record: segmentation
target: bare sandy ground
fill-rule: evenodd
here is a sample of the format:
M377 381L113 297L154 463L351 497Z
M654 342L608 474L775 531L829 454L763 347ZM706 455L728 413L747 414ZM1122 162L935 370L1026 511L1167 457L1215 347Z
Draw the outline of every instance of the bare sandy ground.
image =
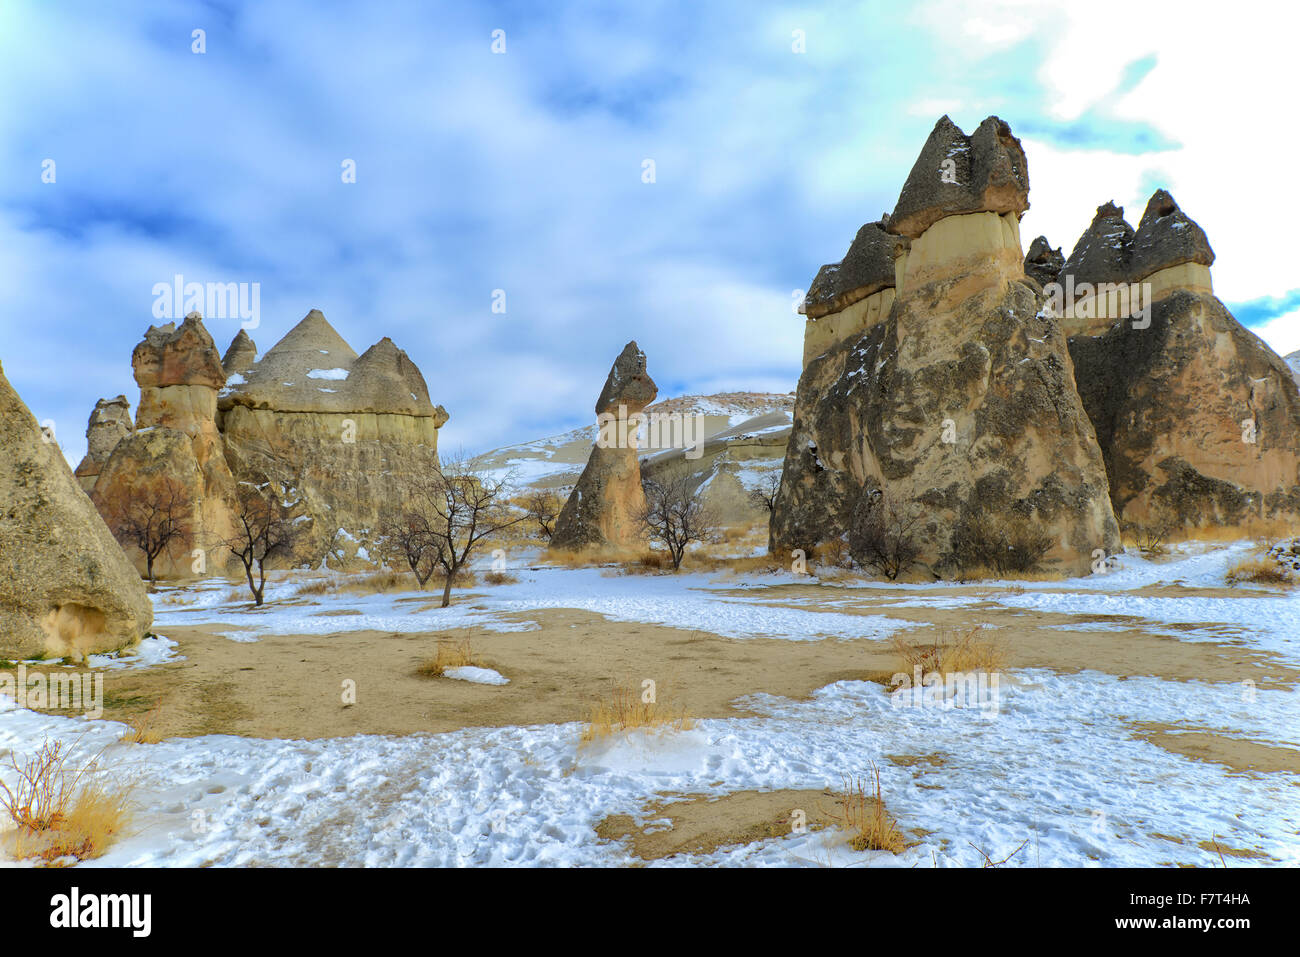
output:
M638 687L646 677L656 681L660 702L697 718L746 716L746 696L759 692L801 700L829 683L846 679L883 681L905 667L891 641L739 639L648 624L610 621L592 612L562 609L521 612L502 617L537 624L537 631L501 632L462 628L427 634L343 631L324 635L269 635L251 643L228 640L219 625L168 628L185 660L137 671L109 672L105 682L105 717L112 720L138 719L152 710L153 731L165 737L219 733L286 739L447 731L474 726L494 727L584 721L591 704L619 685ZM829 605L825 588L780 586L764 591L764 597L790 600L792 607L852 614L887 614L923 625L906 633L906 640L919 645L981 623L1006 651L1006 668L1046 668L1066 673L1089 668L1113 675L1234 683L1252 679L1259 688L1286 687L1300 680L1300 673L1271 656L1224 643L1183 641L1146 631L1136 619L1100 615L1107 627L1130 625L1118 631L1061 631L1053 625L1087 623L1088 618L983 604L957 609L898 607L891 602L916 596L901 591L837 592ZM1294 751L1219 736L1196 728L1144 727L1133 730L1163 748L1242 771L1300 770ZM469 641L478 661L511 679L507 686L490 686L418 675L418 666L434 654L438 637ZM344 686L355 682L356 703L344 702ZM322 612L346 618L346 610Z

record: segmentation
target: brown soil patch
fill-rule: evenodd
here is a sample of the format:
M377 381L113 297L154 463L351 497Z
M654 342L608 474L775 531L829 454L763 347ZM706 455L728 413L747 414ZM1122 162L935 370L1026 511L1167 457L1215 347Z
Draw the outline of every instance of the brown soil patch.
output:
M1206 730L1185 728L1159 723L1137 723L1133 727L1137 735L1166 750L1199 760L1224 765L1238 772L1285 772L1300 773L1300 750L1263 744L1254 741L1225 737Z
M834 810L836 798L829 790L779 790L770 792L740 791L721 796L669 794L645 807L639 820L631 815L610 815L597 824L595 833L603 839L624 841L635 856L647 861L659 860L681 854L704 855L723 847L752 843L793 834L797 810L803 810L808 831L821 830L835 823Z

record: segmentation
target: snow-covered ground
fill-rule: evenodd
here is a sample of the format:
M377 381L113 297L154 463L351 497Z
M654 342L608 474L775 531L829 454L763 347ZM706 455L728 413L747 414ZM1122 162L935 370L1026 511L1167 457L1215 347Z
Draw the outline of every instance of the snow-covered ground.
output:
M416 865L624 864L633 860L622 844L598 841L592 828L609 814L636 814L662 792L724 794L741 790L841 788L844 777L878 765L888 808L916 845L898 856L828 845L825 831L773 839L661 864L973 866L1022 848L1012 865L1106 866L1220 862L1210 840L1300 865L1300 773L1239 771L1165 750L1133 732L1136 724L1173 725L1300 752L1300 688L1255 689L1232 683L1022 670L1002 675L995 713L972 708L896 707L880 684L842 680L802 702L758 694L747 700L754 717L704 720L678 734L634 733L580 748L578 724L465 730L435 735L290 741L213 736L110 748L111 764L134 781L138 811L133 832L96 863L115 865L285 864ZM622 576L599 570L512 568L520 583L484 589L482 597L437 610L391 595L313 597L314 605L294 603L292 582L275 581L262 611L227 602L225 583L197 591L193 606L159 603L157 628L204 622L230 626L232 638L363 629L423 631L469 623L503 631L529 626L500 616L544 608L584 608L618 620L660 623L743 636L885 638L910 624L890 617L822 610L859 597L889 597L895 606L989 602L1074 616L1118 615L1164 626L1182 642L1214 637L1300 665L1300 597L1244 587L1229 597L1132 594L1166 585L1217 589L1246 545L1223 548L1186 547L1164 563L1124 555L1110 573L1069 582L980 585L979 594L951 594L952 585L824 584L816 599L771 593L765 586L800 581L791 575L724 579L704 575ZM0 748L24 753L55 736L96 751L124 732L120 724L35 714L0 698ZM885 758L889 755L940 755L939 763L903 767ZM336 606L359 609L360 615L319 617ZM1066 623L1063 628L1105 630L1106 624Z

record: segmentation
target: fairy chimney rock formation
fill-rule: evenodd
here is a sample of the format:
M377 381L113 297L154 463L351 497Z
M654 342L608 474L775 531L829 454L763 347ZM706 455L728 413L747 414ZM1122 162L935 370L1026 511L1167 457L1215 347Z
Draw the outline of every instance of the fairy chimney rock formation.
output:
M634 547L642 537L639 515L645 504L635 437L637 419L632 419L656 398L657 388L647 372L645 355L634 341L628 343L615 361L595 405L601 433L583 472L561 511L550 544L551 548L570 551L619 551ZM624 441L631 432L632 440Z
M176 518L183 522L187 533L173 542L154 565L157 577L180 578L206 573L208 563L220 560L221 542L232 535L235 482L225 458L223 442L216 421L218 392L227 380L214 343L199 314L191 312L178 327L171 323L149 328L132 353L133 371L141 392L134 431L120 439L108 456L92 489L92 499L109 524L142 499L164 500L175 496L180 503ZM142 572L146 566L143 555L132 546L128 550Z
M140 642L152 622L152 607L141 579L74 478L57 445L46 438L34 417L0 371L0 541L0 658L21 659L43 656L82 659L87 655L128 648Z
M1126 320L1179 289L1213 295L1210 269L1215 257L1203 230L1183 213L1169 193L1161 188L1151 196L1136 232L1124 218L1123 209L1109 202L1102 205L1060 270L1056 282L1059 289L1051 306L1068 335L1100 334L1119 321Z
M87 452L75 471L79 484L88 494L92 491L104 464L118 443L134 429L128 400L123 394L111 399L99 399L90 415L86 432Z
M1156 530L1239 525L1253 518L1300 518L1300 394L1290 366L1240 324L1213 293L1210 271L1215 256L1202 229L1184 214L1166 190L1155 191L1135 232L1111 203L1103 207L1063 268L1058 285L1077 290L1074 308L1064 318L1077 385L1105 458L1114 512L1123 522ZM1120 284L1129 296L1104 295L1094 287L1099 281ZM1095 285L1079 298L1077 291L1084 282Z
M233 340L221 360L221 364L229 383L230 377L238 376L242 379L243 375L256 360L257 356L257 347L245 329L241 329Z
M887 315L894 299L895 259L906 246L906 240L890 234L885 227L886 217L879 221L866 224L860 229L841 262L822 266L813 281L800 310L806 315L803 364L822 354L833 345L876 324Z
M936 123L902 189L896 208L889 218L890 232L915 240L941 219L958 215L983 212L1020 215L1028 209L1029 179L1024 151L1006 123L994 116L986 118L971 136L967 136L945 115Z
M265 354L228 379L219 396L219 419L230 464L240 481L270 482L302 493L307 515L313 520L300 557L317 561L333 543L346 542L350 557L372 552L389 509L400 508L414 480L438 467L438 431L449 418L444 408L431 402L426 380L410 357L387 336L359 355L316 308L312 310Z
M894 260L894 301L882 319L809 359L799 383L794 420L770 530L770 548L783 553L840 537L880 500L919 516L915 531L922 568L939 575L961 573L989 516L1035 529L1046 538L1042 564L1071 572L1087 572L1098 548L1107 555L1120 547L1100 453L1072 380L1065 338L1052 318L1040 314L1040 286L1026 277L1018 218L1028 206L1028 173L1023 151L1005 122L991 116L968 138L945 117L938 122L882 228L902 240Z
M1060 248L1053 249L1045 236L1039 235L1031 244L1024 262L1024 269L1027 276L1033 279L1043 288L1056 281L1065 260Z

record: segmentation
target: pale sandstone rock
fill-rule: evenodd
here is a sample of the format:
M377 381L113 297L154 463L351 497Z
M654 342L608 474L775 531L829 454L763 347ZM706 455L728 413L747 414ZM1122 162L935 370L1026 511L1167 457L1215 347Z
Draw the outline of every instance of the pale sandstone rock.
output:
M437 432L448 419L446 410L430 403L426 381L408 355L386 337L359 356L318 311L314 310L242 374L245 382L232 381L219 395L219 417L227 459L239 480L260 484L266 480L301 494L304 513L309 519L297 559L314 562L324 555L331 544L346 543L347 557L372 553L387 510L401 506L414 482L438 467Z
M1201 229L1183 214L1165 190L1154 193L1138 229L1121 248L1119 280L1147 284L1152 305L1148 314L1132 321L1125 308L1093 309L1091 321L1074 322L1069 343L1077 385L1105 456L1114 511L1121 520L1147 526L1187 529L1240 524L1254 517L1300 517L1300 394L1291 369L1256 336L1243 328L1213 294L1209 271L1214 255ZM1111 216L1113 235L1125 235Z
M953 572L953 533L965 522L980 514L1021 515L1052 536L1045 564L1070 572L1088 571L1098 548L1108 554L1120 548L1101 457L1091 426L1073 386L1070 359L1061 330L1051 318L1039 315L1039 286L1025 277L1017 214L1027 207L1028 174L1019 145L1000 121L990 117L972 139L961 169L984 171L961 180L962 189L934 188L940 159L965 142L941 121L913 171L888 228L912 237L895 260L896 298L886 318L810 361L801 376L781 487L771 522L771 550L805 549L845 533L863 496L881 488L900 506L921 511L922 565L937 575Z
M87 453L74 471L81 487L88 493L92 490L104 464L118 443L134 429L128 400L123 394L113 399L100 399L91 414L86 431Z
M643 539L643 535L638 516L645 503L637 448L613 443L604 446L598 441L579 480L557 519L550 545L552 549L573 551L630 549ZM643 410L657 396L657 388L647 372L645 355L634 341L628 343L615 361L595 406L596 415L610 415L625 423L624 429L635 432L635 422L628 419Z
M182 578L217 570L226 557L222 544L234 530L235 481L225 459L223 442L216 421L218 391L227 381L216 348L199 315L194 312L179 326L151 327L132 353L133 370L141 392L134 433L122 438L103 465L91 496L111 526L113 507L133 496L156 494L163 486L163 479L172 479L185 494L184 515L190 534L173 542L154 564L157 578ZM133 546L126 549L143 573L146 566L144 556ZM196 566L195 549L204 554Z
M145 587L75 479L56 444L44 441L38 423L0 371L0 525L0 658L61 657L80 659L89 654L128 648L138 643L152 623L152 608Z
M232 341L221 361L222 367L227 377L236 376L242 377L257 359L257 349L255 343L245 330L241 329Z

